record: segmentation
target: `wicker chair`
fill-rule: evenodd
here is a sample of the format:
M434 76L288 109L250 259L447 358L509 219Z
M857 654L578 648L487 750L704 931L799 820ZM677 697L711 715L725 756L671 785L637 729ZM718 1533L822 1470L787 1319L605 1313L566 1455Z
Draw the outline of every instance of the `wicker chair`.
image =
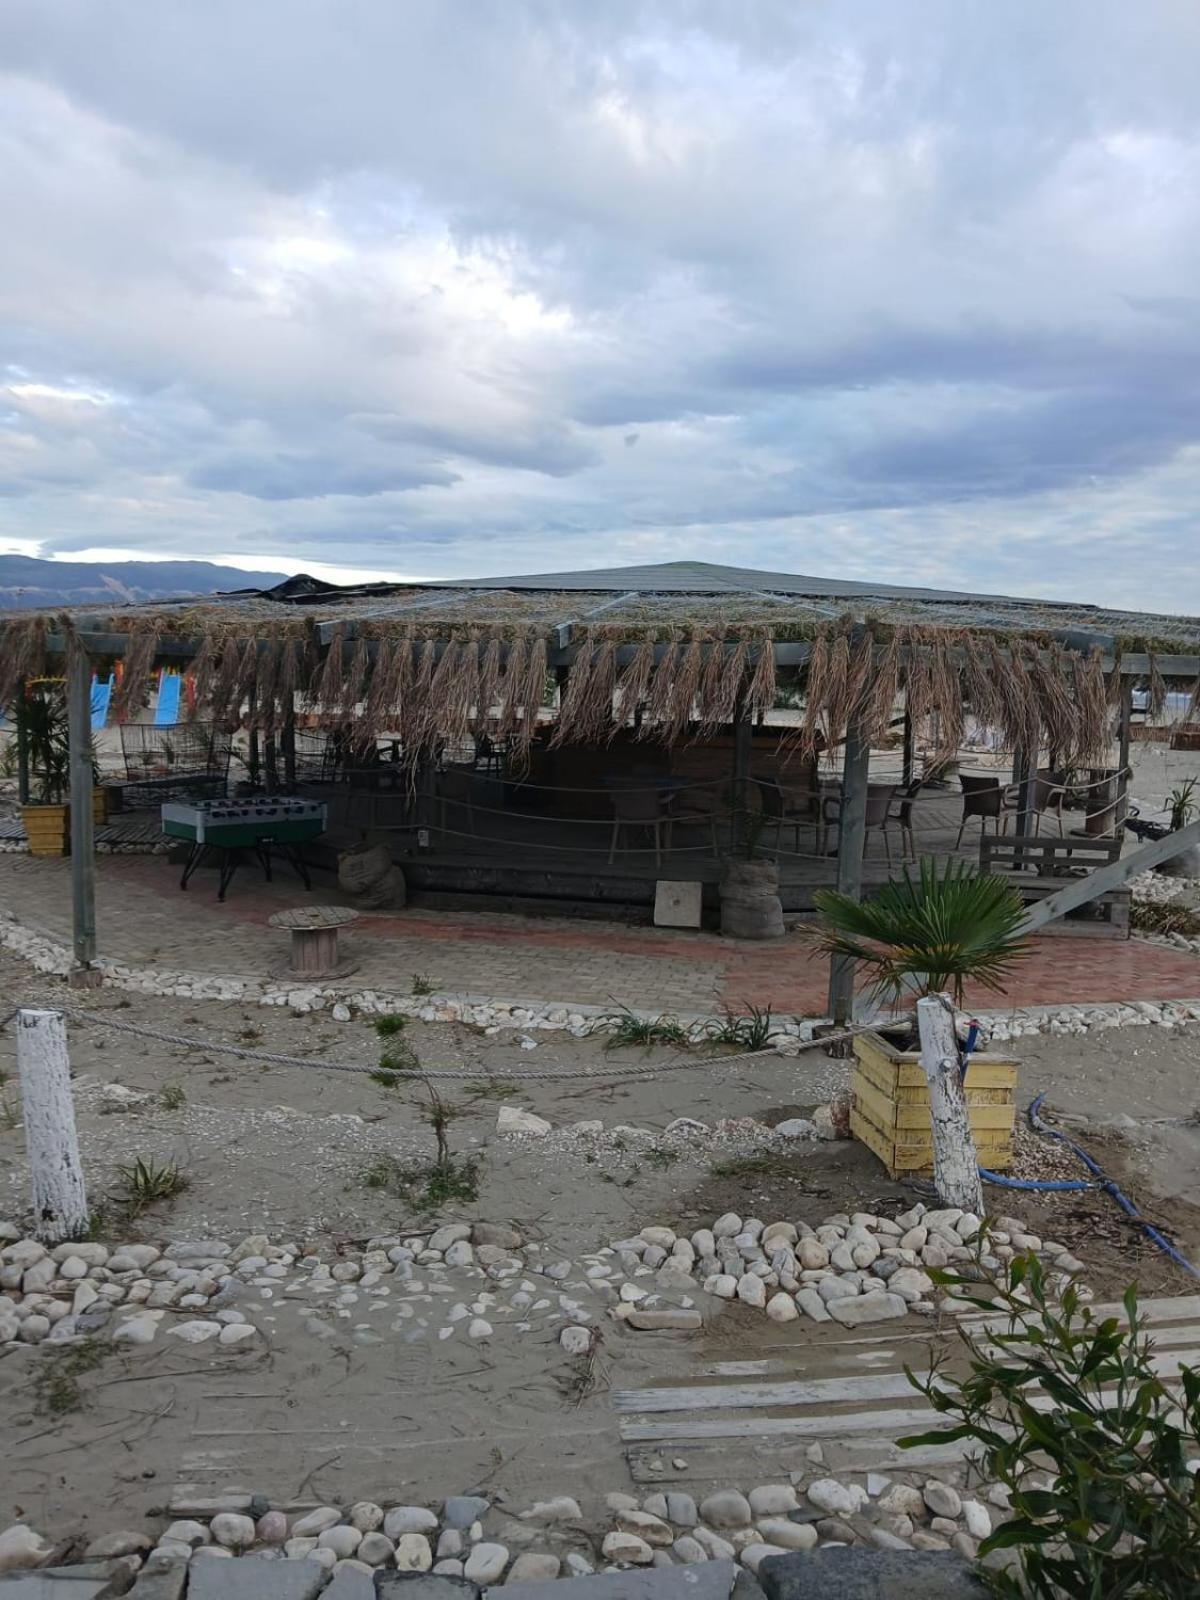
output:
M991 775L959 773L962 788L963 812L955 847L960 848L966 824L972 817L979 817L981 826L981 834L986 831L986 822L989 817L997 822L997 832L1007 832L1008 815L1016 806L1016 792L1013 785L1004 785Z
M623 830L641 829L652 834L656 865L661 863L664 831L670 828L661 806L659 792L653 788L622 787L614 789L611 796L614 818L608 860L613 863Z

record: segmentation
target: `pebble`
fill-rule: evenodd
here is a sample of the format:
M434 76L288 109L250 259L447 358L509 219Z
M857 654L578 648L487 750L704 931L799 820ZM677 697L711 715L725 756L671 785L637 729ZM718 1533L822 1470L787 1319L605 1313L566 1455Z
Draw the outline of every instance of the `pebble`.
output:
M752 1513L750 1503L745 1496L735 1490L722 1490L709 1495L700 1503L699 1512L703 1522L719 1529L748 1527L752 1521Z
M838 1517L847 1517L856 1513L867 1501L866 1491L857 1485L845 1485L832 1478L817 1479L806 1488L807 1500L816 1508Z
M502 1544L484 1541L475 1544L464 1564L463 1575L468 1581L481 1585L495 1584L502 1576L509 1560L509 1550Z
M317 1508L301 1516L292 1526L291 1533L293 1538L315 1538L328 1529L337 1525L341 1520L341 1513L337 1508L326 1506Z
M797 1509L799 1505L795 1488L789 1484L763 1485L751 1490L748 1499L751 1510L756 1519L763 1517L782 1517Z
M817 1532L812 1524L794 1522L786 1518L762 1518L758 1524L758 1530L765 1541L789 1551L804 1551L814 1548L818 1542Z
M250 1517L236 1513L227 1512L217 1514L210 1523L210 1534L215 1543L227 1549L242 1551L253 1545L256 1535L256 1525Z
M939 1480L930 1480L924 1485L923 1492L924 1503L935 1516L941 1516L953 1520L957 1519L962 1512L962 1499L954 1488Z
M386 1514L383 1526L385 1534L394 1541L407 1534L414 1533L428 1533L437 1529L438 1519L432 1512L423 1507L408 1505L394 1508Z
M609 1561L620 1564L649 1565L653 1561L654 1551L646 1541L635 1535L619 1531L614 1531L607 1534L602 1541L601 1553Z
M405 1532L395 1541L394 1560L396 1568L403 1572L428 1572L432 1566L433 1557L429 1541L422 1532Z

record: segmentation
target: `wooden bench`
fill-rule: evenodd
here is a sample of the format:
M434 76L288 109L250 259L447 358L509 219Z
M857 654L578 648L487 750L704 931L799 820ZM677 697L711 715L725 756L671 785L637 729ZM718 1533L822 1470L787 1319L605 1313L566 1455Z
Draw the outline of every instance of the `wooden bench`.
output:
M1124 841L1121 836L1047 838L985 835L981 842L980 859L981 871L1007 879L1025 903L1048 897L1062 888L1064 879L1083 876L1120 858ZM1084 906L1039 931L1045 934L1129 938L1131 893L1127 887L1106 892Z

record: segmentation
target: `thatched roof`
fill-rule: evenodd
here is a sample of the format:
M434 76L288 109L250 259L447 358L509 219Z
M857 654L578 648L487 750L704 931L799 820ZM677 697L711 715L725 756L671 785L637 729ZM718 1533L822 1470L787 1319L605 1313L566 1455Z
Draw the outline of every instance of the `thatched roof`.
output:
M1120 676L1143 676L1160 698L1165 675L1200 680L1200 619L1104 612L1101 608L673 563L664 567L459 582L453 585L380 585L345 590L308 580L291 580L279 590L71 613L22 613L3 621L0 636L0 704L71 635L97 659L119 655L124 662L117 706L137 704L157 663L190 661L199 711L221 719L243 713L268 732L280 725L295 694L338 725L354 725L366 739L383 730L398 732L413 751L482 729L528 743L555 668L567 668L556 737L602 741L637 713L641 735L667 742L773 706L781 678L804 689L806 713L794 741L803 750L839 740L852 720L876 736L886 728L901 693L918 722L935 717L942 745L957 746L967 709L1020 746L1050 745L1067 761L1099 752L1108 741Z

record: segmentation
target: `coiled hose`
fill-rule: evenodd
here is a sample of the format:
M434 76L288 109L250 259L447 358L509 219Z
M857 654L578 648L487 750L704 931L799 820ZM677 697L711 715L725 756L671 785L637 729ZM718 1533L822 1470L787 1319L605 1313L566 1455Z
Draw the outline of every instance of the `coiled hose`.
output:
M1046 1124L1040 1117L1039 1111L1046 1094L1041 1092L1030 1104L1027 1115L1031 1128L1040 1135L1054 1139L1066 1145L1093 1176L1085 1180L1027 1180L1010 1178L980 1167L980 1175L985 1182L1002 1188L1038 1192L1073 1192L1097 1188L1108 1194L1128 1217L1135 1222L1149 1240L1175 1264L1195 1278L1200 1278L1200 1273L1159 1230L1141 1216L1137 1208L1085 1150L1064 1134Z

